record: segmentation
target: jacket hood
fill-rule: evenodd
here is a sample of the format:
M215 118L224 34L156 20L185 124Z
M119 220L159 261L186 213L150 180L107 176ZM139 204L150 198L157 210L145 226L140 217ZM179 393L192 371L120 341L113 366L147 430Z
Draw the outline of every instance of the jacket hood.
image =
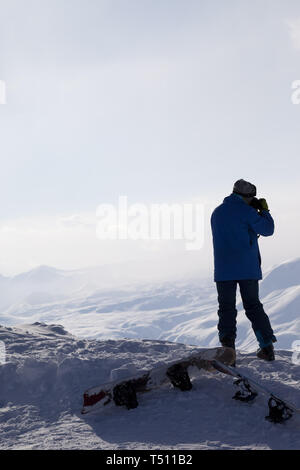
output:
M246 204L244 200L239 195L232 193L232 194L226 197L225 198L223 202L226 203L233 203L242 204Z

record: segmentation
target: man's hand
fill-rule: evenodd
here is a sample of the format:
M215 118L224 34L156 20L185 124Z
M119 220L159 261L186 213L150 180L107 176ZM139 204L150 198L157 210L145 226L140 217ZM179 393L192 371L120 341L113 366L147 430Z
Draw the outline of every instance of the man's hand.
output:
M254 197L252 200L250 205L258 211L260 212L264 210L270 211L269 210L268 205L265 198L258 199Z
M260 210L264 210L269 211L269 209L266 199L262 198L258 200L258 201L260 205Z
M262 209L261 208L259 201L256 197L253 197L253 198L250 204L254 209L258 210Z

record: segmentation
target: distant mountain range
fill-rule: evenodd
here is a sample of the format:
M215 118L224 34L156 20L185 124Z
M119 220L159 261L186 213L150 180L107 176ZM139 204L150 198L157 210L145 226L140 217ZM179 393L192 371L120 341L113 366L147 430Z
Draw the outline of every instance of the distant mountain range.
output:
M133 283L126 279L120 282L121 277L115 274L115 268L109 266L88 268L70 271L61 270L46 266L42 266L10 278L0 276L0 303L1 309L0 324L11 325L40 321L63 324L68 331L79 336L103 339L111 339L130 338L167 340L202 346L214 346L218 344L216 325L217 321L217 300L215 286L211 280L204 281L197 279L165 282ZM300 340L300 257L278 265L268 271L260 285L261 297L266 311L270 316L278 341L278 348L292 349L293 340ZM243 313L242 305L239 299L238 336L238 347L247 350L256 349L256 341L249 322Z

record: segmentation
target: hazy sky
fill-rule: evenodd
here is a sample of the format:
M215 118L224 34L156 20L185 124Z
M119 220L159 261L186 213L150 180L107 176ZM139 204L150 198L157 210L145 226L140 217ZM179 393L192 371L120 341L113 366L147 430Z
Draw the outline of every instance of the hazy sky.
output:
M113 243L105 246L96 240L92 218L99 203L117 203L118 195L127 195L131 203L170 203L197 199L206 204L206 240L202 252L187 255L180 244L162 247L167 259L188 258L187 266L208 268L211 263L211 242L209 236L209 216L212 208L230 193L235 179L244 178L256 184L260 195L267 197L277 224L276 237L262 242L266 263L271 264L298 255L300 192L299 194L300 106L291 104L292 82L300 79L300 4L297 0L69 0L0 0L0 80L6 81L7 105L0 105L1 207L0 232L0 273L14 273L43 263L65 268L113 262L145 254L148 258L161 249L158 245ZM65 224L70 216L74 223Z

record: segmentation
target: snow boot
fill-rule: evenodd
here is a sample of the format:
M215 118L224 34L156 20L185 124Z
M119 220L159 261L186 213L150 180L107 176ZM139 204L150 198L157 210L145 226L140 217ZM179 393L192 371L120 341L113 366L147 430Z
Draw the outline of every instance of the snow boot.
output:
M220 340L222 346L225 347L229 347L235 350L235 338L229 337L225 337ZM232 365L232 367L236 367L236 360Z
M273 344L271 344L265 347L257 349L257 356L260 360L261 359L268 361L274 361L275 359L274 348Z

